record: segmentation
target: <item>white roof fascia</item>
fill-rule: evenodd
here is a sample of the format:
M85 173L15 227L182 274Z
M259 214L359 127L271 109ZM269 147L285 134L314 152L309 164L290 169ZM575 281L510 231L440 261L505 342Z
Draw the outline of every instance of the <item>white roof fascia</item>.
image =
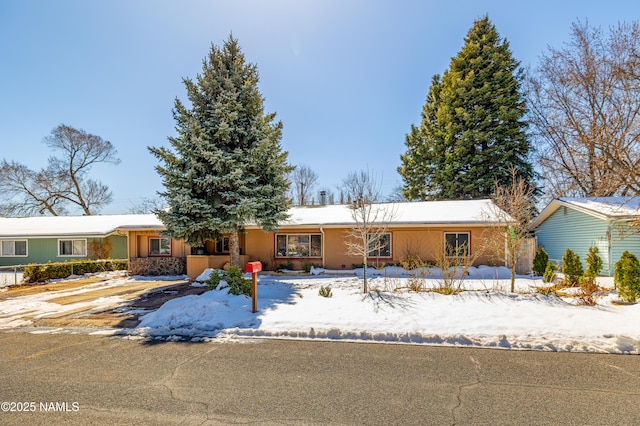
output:
M553 199L538 216L534 220L529 227L530 231L536 228L558 209L561 207L568 207L580 212L597 218L606 221L629 220L636 218L638 218L638 215L629 214L625 215L614 215L605 213L594 208L590 208L582 203L573 202L569 199L560 198L558 199Z

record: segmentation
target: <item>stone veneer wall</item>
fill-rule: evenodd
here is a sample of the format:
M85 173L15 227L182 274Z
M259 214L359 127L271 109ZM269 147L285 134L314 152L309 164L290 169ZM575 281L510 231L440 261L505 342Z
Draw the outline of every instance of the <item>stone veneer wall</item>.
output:
M129 264L129 275L156 276L161 276L184 275L186 272L186 258L164 257L148 257L144 258L131 258Z

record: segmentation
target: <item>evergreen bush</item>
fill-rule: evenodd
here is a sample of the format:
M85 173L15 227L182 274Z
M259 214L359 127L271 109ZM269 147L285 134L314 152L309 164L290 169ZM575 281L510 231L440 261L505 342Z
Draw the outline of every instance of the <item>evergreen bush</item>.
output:
M599 249L593 246L589 248L589 250L586 259L585 259L587 266L585 273L586 276L591 277L595 277L599 276L603 268L603 263L602 259L599 255Z
M230 266L228 271L220 270L214 271L210 276L206 283L210 290L216 289L223 280L229 288L229 294L251 296L252 292L251 291L252 284L251 280L244 278L241 268L237 266Z
M614 281L619 297L628 302L635 302L638 297L640 297L640 263L635 255L627 251L625 251L618 262L616 262L614 269Z
M569 286L578 286L580 277L583 275L583 267L579 255L574 252L570 249L567 249L563 256L563 262L562 271L564 275L565 284Z
M303 265L303 269L305 273L310 273L312 268L321 268L322 266L322 265L311 263L313 262L305 262Z
M543 275L543 281L546 283L551 283L555 282L557 277L556 274L557 269L556 265L551 262L547 262Z
M543 246L539 246L534 257L532 270L536 276L543 276L547 267L549 261L549 257L545 250L544 250Z

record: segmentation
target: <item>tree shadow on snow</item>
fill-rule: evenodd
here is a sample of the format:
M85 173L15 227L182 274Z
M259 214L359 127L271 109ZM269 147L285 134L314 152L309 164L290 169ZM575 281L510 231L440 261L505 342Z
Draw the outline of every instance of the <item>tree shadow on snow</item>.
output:
M387 292L371 291L368 293L363 295L363 301L370 300L373 304L375 313L384 308L406 310L416 306L416 302L404 296Z
M233 336L242 337L260 336L259 329L262 323L261 315L270 310L275 309L279 306L295 304L301 297L301 290L289 284L273 281L258 285L257 312L252 312L252 298L242 295L235 296L220 294L221 298L198 299L206 296L209 291L205 288L203 292L195 298L188 300L193 302L193 311L201 309L205 312L213 314L212 321L208 323L196 314L188 312L182 322L178 319L172 318L166 324L173 323L175 327L171 325L145 328L138 327L140 321L133 327L126 328L116 334L120 336L127 336L143 339L145 344L150 345L173 342L180 343L201 343L221 338L233 340ZM189 318L196 318L196 324L189 324Z

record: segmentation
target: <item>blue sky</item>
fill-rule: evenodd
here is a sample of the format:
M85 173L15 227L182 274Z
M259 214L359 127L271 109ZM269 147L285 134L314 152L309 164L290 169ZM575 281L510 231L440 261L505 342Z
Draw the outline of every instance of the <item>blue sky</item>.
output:
M275 112L284 125L282 144L292 165L306 164L318 173L320 184L334 189L350 171L368 168L383 180L382 189L386 194L402 182L396 171L410 124L418 123L432 75L444 72L463 44L463 39L475 19L488 15L502 37L508 40L515 58L524 66L535 67L546 46L560 47L569 40L571 24L579 19L604 27L640 19L640 3L632 1L445 1L411 0L215 1L113 0L105 1L53 0L0 0L0 158L22 162L35 169L44 166L50 153L42 141L61 122L97 134L114 144L122 161L119 166L103 165L93 168L93 177L101 180L114 191L114 201L102 213L123 213L144 197L153 197L163 187L154 167L157 163L146 147L167 145L167 137L174 134L173 105L175 97L186 98L182 77L196 78L212 43L220 46L231 32L238 39L248 61L257 64L267 112Z

